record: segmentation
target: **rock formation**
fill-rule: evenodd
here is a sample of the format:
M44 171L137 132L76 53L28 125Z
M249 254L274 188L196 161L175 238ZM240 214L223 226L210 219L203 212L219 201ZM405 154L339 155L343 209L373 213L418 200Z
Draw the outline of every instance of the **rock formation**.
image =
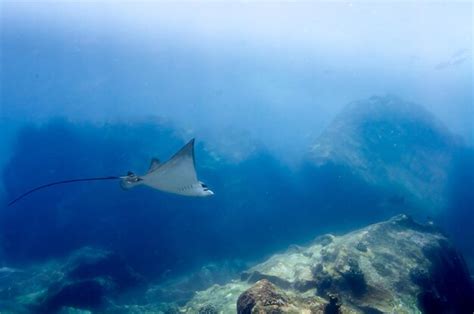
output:
M89 310L104 310L110 306L109 301L111 297L141 283L143 279L132 270L120 256L111 252L86 247L75 252L65 260L59 260L37 265L27 269L5 272L0 283L0 303L8 313L55 313L65 308L73 308Z
M471 313L474 309L474 297L472 285L467 268L462 258L451 245L446 237L434 225L420 225L404 214L383 222L340 236L326 235L316 238L312 244L306 247L292 246L287 252L276 255L242 273L241 279L200 292L180 310L187 313L197 313L205 309L213 309L214 313L227 313L232 310L241 313L432 313L439 309L443 313Z
M194 313L205 314L228 313L404 313L471 313L474 309L474 293L470 276L462 257L452 246L447 238L432 224L423 225L402 214L389 220L339 236L327 234L318 237L307 246L292 246L285 253L276 254L267 260L242 272L239 279L229 280L219 280L222 284L216 284L202 291L196 291L197 278L204 276L208 269L186 279L167 284L155 286L139 277L117 254L97 249L85 248L76 252L66 259L53 261L22 270L0 267L0 308L3 313L121 313Z
M315 164L320 166L328 164L337 165L348 169L367 183L390 191L393 196L389 201L395 203L408 203L412 206L424 209L430 208L434 213L446 206L446 187L454 153L459 142L434 116L419 105L407 102L393 96L375 97L369 99L349 104L332 122L311 147L309 157Z

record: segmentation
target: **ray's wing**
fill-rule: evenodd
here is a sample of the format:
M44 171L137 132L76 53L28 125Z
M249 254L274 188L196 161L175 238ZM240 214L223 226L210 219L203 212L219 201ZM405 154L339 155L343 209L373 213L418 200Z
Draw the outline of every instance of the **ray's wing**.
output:
M151 168L149 173L142 177L145 184L150 186L168 191L177 191L184 187L188 186L192 184L198 183L195 167L194 152L194 139L192 139L168 161L156 167Z

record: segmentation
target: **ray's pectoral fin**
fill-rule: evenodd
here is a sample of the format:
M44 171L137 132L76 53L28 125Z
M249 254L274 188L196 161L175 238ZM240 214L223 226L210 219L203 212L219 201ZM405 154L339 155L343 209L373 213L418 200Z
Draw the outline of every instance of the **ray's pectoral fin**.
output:
M194 139L192 139L184 146L169 160L164 163L159 164L156 168L154 164L150 167L150 171L143 177L145 185L167 192L177 194L189 196L208 196L214 194L206 187L204 187L197 177L195 166L194 147Z
M148 172L143 178L147 182L144 184L172 193L178 193L188 186L198 183L195 167L194 156L194 139L189 142L183 147L169 160L161 164L157 164L154 158Z
M121 185L125 190L142 184L152 188L166 192L188 196L209 196L214 194L208 187L198 180L195 167L194 148L194 139L192 139L167 161L161 164L157 158L153 158L147 173L141 177L131 173L122 178Z

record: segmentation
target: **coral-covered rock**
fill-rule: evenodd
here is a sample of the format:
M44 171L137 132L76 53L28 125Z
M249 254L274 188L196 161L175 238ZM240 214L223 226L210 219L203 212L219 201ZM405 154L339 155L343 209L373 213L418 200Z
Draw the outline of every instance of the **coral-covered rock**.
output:
M461 255L456 251L445 236L433 225L420 225L404 214L393 218L341 236L328 235L320 236L307 247L291 246L287 252L275 255L241 273L240 279L224 280L227 276L222 277L221 285L216 284L202 291L194 292L197 288L194 281L211 270L216 271L219 267L208 267L198 276L160 286L144 287L137 293L128 290L141 282L139 276L116 254L100 250L86 248L78 251L65 260L57 260L27 269L0 268L0 304L2 313L83 313L87 311L117 314L132 313L200 313L204 314L227 313L407 313L472 313L474 309L474 292L470 275ZM169 298L161 291L168 287L172 292ZM177 293L184 296L176 298Z
M322 312L326 306L326 301L318 297L306 298L297 295L293 293L286 292L271 283L267 279L262 279L249 289L240 295L237 301L237 313L240 314L263 313L301 313L305 312L309 313Z
M235 294L219 304L213 302L215 290L221 295L227 295L228 285L220 286L199 293L199 303L213 305L219 312L223 306L230 309L232 303L236 301L238 313L324 313L394 313L412 313L420 311L430 313L435 309L441 309L445 312L456 313L468 313L474 310L473 288L467 268L462 257L452 247L445 236L434 225L420 225L405 215L401 215L384 222L378 223L342 236L327 236L321 237L306 248L291 248L285 253L275 255L266 261L251 268L243 273L240 281L233 282L233 286L245 291L237 298ZM194 298L187 306L188 312L192 312ZM245 286L254 285L247 290Z
M251 288L240 295L237 301L237 313L242 314L250 314L255 308L257 313L259 311L276 311L288 307L290 300L285 293L272 284L268 280L264 279L259 281Z

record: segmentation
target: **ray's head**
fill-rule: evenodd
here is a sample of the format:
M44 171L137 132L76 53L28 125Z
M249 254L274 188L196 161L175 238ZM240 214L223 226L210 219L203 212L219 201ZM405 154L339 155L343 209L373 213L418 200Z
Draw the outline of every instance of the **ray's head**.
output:
M210 190L207 186L207 185L202 182L198 182L200 183L199 193L200 191L200 196L205 197L214 195L214 192Z
M143 180L138 176L132 172L129 171L127 175L128 176L121 177L121 179L120 186L123 188L121 189L127 190L132 188L138 185L141 185Z

